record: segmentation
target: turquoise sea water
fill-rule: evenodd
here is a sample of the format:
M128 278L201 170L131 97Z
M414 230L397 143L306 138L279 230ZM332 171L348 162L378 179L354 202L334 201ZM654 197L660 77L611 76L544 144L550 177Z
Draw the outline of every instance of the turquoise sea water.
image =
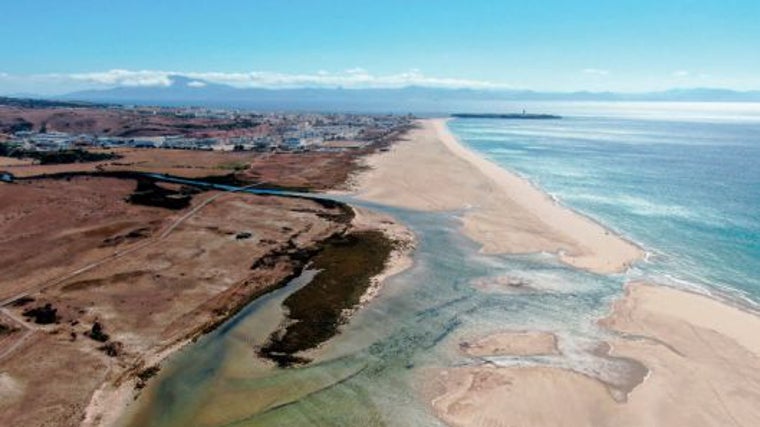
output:
M459 350L460 342L501 330L545 330L557 333L563 356L488 358L489 363L500 365L552 365L571 369L602 380L614 387L636 368L625 360L600 358L594 350L607 333L596 325L628 281L643 278L675 285L727 290L733 296L760 302L760 260L758 208L760 204L760 108L746 105L727 107L681 105L673 112L656 107L546 105L542 110L567 116L557 121L457 120L449 125L465 144L494 161L526 176L564 202L636 241L652 253L648 262L641 262L625 273L605 277L565 267L549 255L495 256L479 254L478 247L459 232L458 212L420 213L373 205L366 206L392 215L415 231L418 241L412 268L386 282L380 295L351 319L341 333L309 356L315 359L310 365L281 370L257 358L254 351L283 320L282 299L308 282L311 272L254 303L223 326L170 358L123 421L133 426L269 426L324 425L405 426L440 425L430 410L426 386L441 368L485 362L466 357ZM523 281L528 286L517 289L501 286L500 278Z
M557 121L495 120L457 120L450 123L452 130L467 145L497 163L523 175L565 203L628 236L652 253L648 263L641 263L633 274L667 284L718 288L760 302L760 106L734 104L731 108L709 104L670 105L669 110L661 105L654 111L645 104L626 108L612 105L579 116L565 111L566 117Z

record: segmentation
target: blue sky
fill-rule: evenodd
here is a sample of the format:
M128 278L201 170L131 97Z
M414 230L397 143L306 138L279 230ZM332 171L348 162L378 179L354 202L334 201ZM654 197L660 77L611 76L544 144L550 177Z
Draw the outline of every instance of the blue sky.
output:
M190 73L198 78L242 86L396 86L408 84L459 87L502 87L565 91L582 90L643 91L680 87L722 87L738 89L760 89L760 0L517 1L317 0L117 1L87 0L25 0L4 2L0 41L0 92L54 93L87 87L165 84L168 73Z

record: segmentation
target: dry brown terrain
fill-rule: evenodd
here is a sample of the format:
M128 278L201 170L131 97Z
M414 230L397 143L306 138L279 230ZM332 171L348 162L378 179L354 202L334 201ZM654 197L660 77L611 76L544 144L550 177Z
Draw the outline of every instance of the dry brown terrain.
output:
M364 155L367 151L352 151L340 153L286 153L257 155L250 158L250 168L237 175L244 180L258 182L277 183L282 186L320 190L332 189L343 186L351 174L358 170L357 159Z
M167 219L167 210L130 205L123 200L135 187L134 181L105 178L96 179L83 177L70 180L46 180L22 181L16 184L0 186L0 197L3 201L0 211L0 256L4 260L0 282L0 300L4 300L40 284L61 276L76 266L113 253L115 246L104 243L105 239L140 230L141 234L152 235ZM126 244L132 239L124 239Z
M57 131L75 134L82 133L124 137L178 135L191 135L201 137L215 136L254 135L265 131L266 127L259 127L246 121L227 119L181 118L155 114L141 114L136 111L121 109L93 108L24 108L12 106L0 106L0 133L12 133L14 126L23 125L29 126L37 132L44 126L49 131Z
M258 153L139 149L91 150L115 152L121 157L100 162L40 165L28 160L0 158L0 168L17 177L15 184L0 184L0 349L0 425L60 425L98 424L124 404L153 374L163 359L196 336L208 332L255 298L283 284L300 271L323 242L350 229L352 213L345 205L294 198L194 190L175 184L145 182L133 172L166 174L181 177L313 190L339 189L359 166L357 159L375 148L342 153ZM27 108L0 107L0 132L19 123L66 132L130 136L180 133L198 136L229 136L262 129L246 128L247 124L141 115L135 112L97 108ZM144 198L145 190L181 196L181 200Z
M325 190L342 186L351 174L359 168L357 161L366 151L355 151L340 153L270 153L148 149L121 148L110 150L89 150L95 152L113 152L123 157L119 159L85 163L44 165L35 164L30 161L4 157L0 157L0 169L10 172L17 178L69 172L132 171L160 173L189 178L201 178L215 176L235 175L238 180L314 190Z
M33 165L35 161L32 159L21 159L9 157L0 156L0 168L23 166Z
M345 205L305 199L205 191L175 184L155 183L135 172L156 173L188 178L306 190L325 190L343 187L351 174L360 168L357 160L390 138L370 148L339 153L255 153L123 148L91 151L116 153L120 158L86 163L40 165L32 160L0 157L0 169L16 176L14 184L0 183L0 389L0 426L100 424L120 409L155 374L161 361L193 338L211 330L255 298L289 281L326 242L350 230L353 212ZM179 118L145 111L91 107L7 106L0 106L0 135L26 129L127 137L182 134L193 137L225 137L267 134L271 129L254 118L234 119Z
M298 254L348 226L341 208L327 207L308 200L233 193L206 192L195 196L190 207L180 211L132 205L124 200L135 189L134 181L111 178L75 177L68 180L41 179L0 186L0 208L0 255L3 261L0 279L0 294L4 302L2 324L14 325L15 331L0 337L0 425L78 425L94 391L105 381L113 384L135 377L167 349L216 325L245 303L282 282L299 268ZM30 308L44 307L49 302L56 311L54 323L39 325L23 314ZM108 337L107 341L93 331L97 322ZM20 297L23 304L6 303Z
M40 165L0 156L0 165L5 165L4 169L17 177L26 177L67 172L126 171L132 171L162 173L190 178L227 175L235 172L235 168L247 167L257 154L249 152L225 152L178 150L146 149L121 148L110 150L93 149L92 152L113 152L123 157L121 159L83 163Z

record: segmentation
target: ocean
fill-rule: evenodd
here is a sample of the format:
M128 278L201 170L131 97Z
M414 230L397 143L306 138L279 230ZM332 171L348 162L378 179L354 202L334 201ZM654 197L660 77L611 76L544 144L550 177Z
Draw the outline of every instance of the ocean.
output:
M493 161L524 176L565 204L597 220L638 243L651 254L646 263L641 263L630 273L631 277L676 286L715 290L756 303L760 301L760 105L750 104L630 104L585 105L580 116L555 105L551 110L566 115L562 120L531 121L526 120L457 120L450 122L451 130L468 146Z
M255 357L254 347L261 345L282 320L282 300L309 280L309 270L289 285L254 302L232 319L167 360L125 419L125 424L144 426L288 426L292 425L439 426L426 400L431 371L474 363L459 350L461 342L502 330L539 330L556 332L563 356L503 357L491 360L496 365L561 366L614 384L627 376L629 365L594 355L598 344L610 336L596 324L631 279L715 292L751 303L760 302L760 106L679 105L670 109L662 105L552 104L535 111L564 115L562 120L453 120L448 125L464 144L493 161L526 177L563 203L599 221L642 246L650 255L623 274L599 275L570 268L546 253L516 256L480 254L478 246L459 232L458 212L427 213L363 204L390 214L410 227L418 238L413 267L387 281L380 295L343 327L341 333L318 349L313 364L280 370ZM524 289L492 285L503 279L526 283Z

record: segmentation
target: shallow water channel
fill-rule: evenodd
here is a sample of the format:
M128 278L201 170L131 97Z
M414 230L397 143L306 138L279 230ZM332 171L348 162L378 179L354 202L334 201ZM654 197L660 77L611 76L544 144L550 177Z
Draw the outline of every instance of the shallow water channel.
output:
M608 310L610 301L619 295L625 276L601 276L562 266L551 255L507 256L488 256L480 254L476 245L460 234L457 213L421 213L363 204L392 215L414 230L418 240L412 268L388 280L377 298L356 314L337 336L307 355L315 361L308 364L284 369L256 356L256 350L285 319L281 301L307 283L316 272L308 270L289 284L255 301L224 325L171 357L122 420L124 425L154 426L393 425L438 425L424 396L424 380L433 368L484 362L464 357L458 350L460 341L502 330L546 329L560 334L559 346L567 357L501 358L492 362L500 364L550 364L564 366L614 382L617 375L624 375L625 367L608 360L600 365L589 352L604 335L593 323ZM495 278L506 277L526 285L518 287L499 286Z

